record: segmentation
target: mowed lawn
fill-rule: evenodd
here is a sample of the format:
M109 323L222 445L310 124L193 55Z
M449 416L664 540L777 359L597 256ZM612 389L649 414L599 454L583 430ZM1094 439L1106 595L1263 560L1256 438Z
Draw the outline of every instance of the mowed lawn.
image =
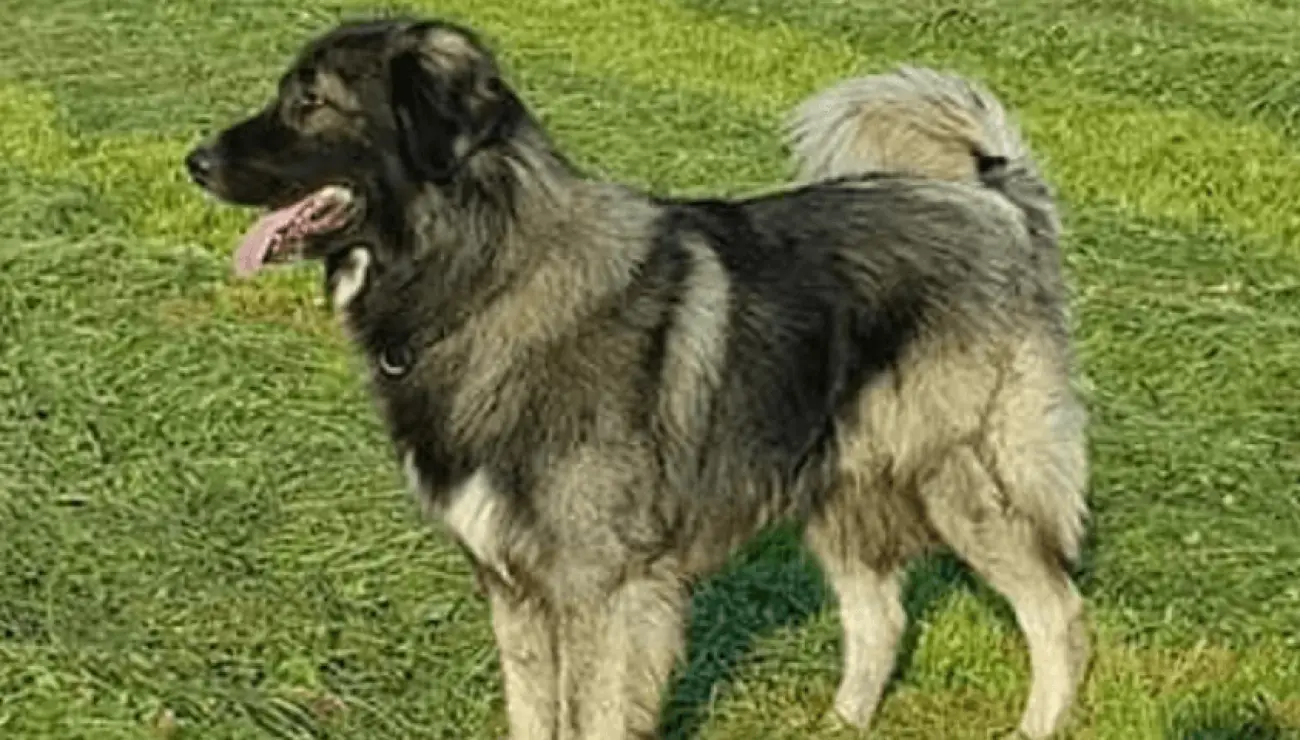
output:
M495 651L463 557L419 517L403 486L348 349L322 305L312 269L238 283L229 278L229 254L249 215L214 205L184 181L179 159L200 135L261 103L296 45L337 18L376 11L371 5L283 0L13 0L0 5L0 569L0 738L481 738L505 733ZM1093 616L1097 654L1074 719L1074 738L1300 738L1300 5L1281 0L442 0L407 9L450 16L480 28L499 50L515 83L580 164L667 193L741 193L778 184L788 172L777 126L790 105L830 81L910 59L981 77L1015 107L1065 202L1070 233L1064 247L1076 298L1077 333L1094 422L1093 536L1080 576ZM853 738L825 719L839 674L838 618L815 569L788 532L775 531L698 589L688 657L665 712L672 738ZM948 558L918 565L907 595L913 627L875 735L882 738L986 738L1014 727L1027 687L1028 659L1006 604Z

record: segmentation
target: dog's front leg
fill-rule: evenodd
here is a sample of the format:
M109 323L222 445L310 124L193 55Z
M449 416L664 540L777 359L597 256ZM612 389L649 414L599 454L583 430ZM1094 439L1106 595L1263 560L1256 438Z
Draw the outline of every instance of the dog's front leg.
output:
M626 581L597 599L575 599L565 608L561 631L561 704L560 737L566 740L640 740L657 736L664 690L684 643L685 590L678 580L667 576Z
M530 598L505 585L487 580L486 585L491 608L493 629L499 651L511 740L553 740L557 737L559 700L558 686L559 668L556 653L556 621L548 607L539 600Z

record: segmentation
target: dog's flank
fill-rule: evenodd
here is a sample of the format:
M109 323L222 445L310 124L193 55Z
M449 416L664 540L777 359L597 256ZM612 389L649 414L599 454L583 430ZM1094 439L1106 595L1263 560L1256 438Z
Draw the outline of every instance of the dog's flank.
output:
M992 134L966 150L965 170L940 168L917 144L876 161L840 157L787 192L746 199L694 201L659 198L584 176L559 152L471 31L446 23L395 20L344 25L307 45L267 110L231 128L190 158L196 180L229 201L273 209L239 251L258 269L268 253L323 261L334 303L372 368L372 390L423 504L463 545L490 597L513 738L604 740L653 736L664 685L681 652L687 583L720 566L738 545L778 519L800 520L845 610L845 665L835 707L846 720L865 727L881 697L903 626L898 575L909 559L933 547L949 545L1011 601L1028 639L1034 676L1021 730L1041 738L1063 724L1086 658L1081 604L1064 566L1077 555L1086 479L1083 414L1070 389L1071 356L1053 229L1040 228L1032 211L1055 207L1023 148L998 147ZM883 110L893 129L928 126L937 115L896 96L869 105L876 115L848 125L854 142L871 136ZM301 213L330 187L347 189L352 219L304 229ZM804 162L826 147L823 122L805 115ZM1015 193L1021 184L1047 199L1034 206ZM988 113L972 103L967 122ZM940 135L935 147L966 140Z

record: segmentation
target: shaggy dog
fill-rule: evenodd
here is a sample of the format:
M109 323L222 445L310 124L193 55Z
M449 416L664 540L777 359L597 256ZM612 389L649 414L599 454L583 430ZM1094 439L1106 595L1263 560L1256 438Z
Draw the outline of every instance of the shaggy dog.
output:
M465 549L486 589L501 660L511 737L519 740L643 738L656 734L663 689L682 651L689 583L720 566L739 545L773 522L797 520L839 599L846 647L836 712L853 725L867 726L882 696L904 625L899 576L909 560L934 547L950 547L1010 601L1028 641L1034 681L1019 729L1035 739L1054 732L1066 718L1087 658L1083 605L1066 569L1078 554L1085 516L1085 415L1071 387L1072 360L1053 195L996 98L961 78L917 68L848 81L809 100L794 115L790 137L803 183L778 193L741 199L677 200L585 176L560 153L473 32L447 22L390 19L345 23L305 45L264 109L191 152L186 165L199 185L227 202L266 210L235 256L242 275L276 262L320 261L331 302L369 365L374 396L417 495Z

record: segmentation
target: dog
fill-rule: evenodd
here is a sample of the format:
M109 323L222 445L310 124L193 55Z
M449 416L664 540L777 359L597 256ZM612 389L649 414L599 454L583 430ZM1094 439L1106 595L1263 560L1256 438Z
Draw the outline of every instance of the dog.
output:
M797 182L745 198L677 200L586 175L560 151L475 31L456 23L418 18L347 20L305 43L266 107L191 150L184 162L194 181L222 201L265 211L236 251L235 270L248 276L271 264L320 261L328 300L367 364L368 381L400 462L424 507L465 550L490 605L512 739L612 740L656 736L666 683L682 654L689 587L770 524L797 522L838 597L846 653L833 711L853 726L867 727L883 695L905 624L899 581L908 561L935 548L949 547L1010 601L1028 642L1033 683L1018 729L1031 739L1049 736L1066 721L1088 656L1084 606L1070 575L1086 527L1086 413L1071 384L1074 365L1058 246L1061 228L1053 193L996 97L959 77L916 67L847 81L807 100L790 119Z

